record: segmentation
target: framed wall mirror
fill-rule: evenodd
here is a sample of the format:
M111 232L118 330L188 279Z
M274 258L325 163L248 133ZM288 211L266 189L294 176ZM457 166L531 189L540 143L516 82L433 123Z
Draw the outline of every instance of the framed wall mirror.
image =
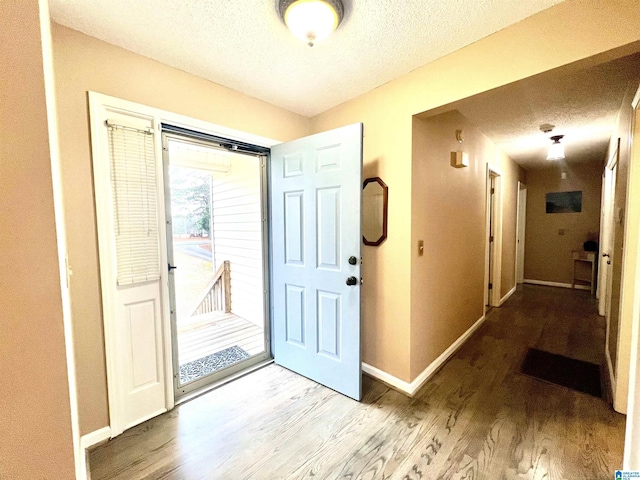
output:
M388 186L378 177L372 177L365 180L363 184L363 201L362 210L363 222L362 227L363 241L365 245L374 246L379 246L387 237L388 197Z

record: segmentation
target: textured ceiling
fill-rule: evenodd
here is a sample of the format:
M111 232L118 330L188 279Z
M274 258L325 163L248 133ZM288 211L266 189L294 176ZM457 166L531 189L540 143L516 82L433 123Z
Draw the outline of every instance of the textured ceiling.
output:
M311 47L292 37L276 13L276 0L49 0L53 21L92 36L306 116L313 116L389 81L562 1L552 0L345 0L345 18L338 30L326 40Z
M565 145L566 164L578 164L588 162L602 162L626 91L630 82L635 89L640 81L640 53L575 72L567 73L561 69L552 71L465 99L438 110L455 108L479 128L513 159L525 168L529 169L547 165L546 156L550 144L549 135L565 135L561 142ZM538 127L546 122L555 126L553 133L543 134Z

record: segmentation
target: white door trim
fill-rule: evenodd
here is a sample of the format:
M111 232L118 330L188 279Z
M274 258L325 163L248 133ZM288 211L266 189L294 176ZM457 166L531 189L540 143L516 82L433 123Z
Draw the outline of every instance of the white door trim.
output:
M103 152L108 151L107 138L101 121L107 109L153 119L155 132L156 162L160 170L157 176L158 182L158 213L160 226L166 224L164 205L164 189L162 171L161 123L166 123L205 133L266 147L270 147L281 142L159 109L94 92L89 92L90 121L92 144L92 154L95 167L94 175L102 175L109 170L109 162ZM121 406L116 400L120 398L114 359L117 354L114 343L115 315L113 304L115 279L112 278L114 258L106 248L106 253L100 252L99 260L102 278L102 296L105 333L105 347L110 425L110 433L112 438L122 433L124 426L120 421ZM173 408L174 404L171 332L167 275L163 268L161 276L162 320L162 353L165 376L165 404L167 410ZM103 205L105 198L109 198L110 181L97 181L96 186L96 219L98 224L109 222L111 205ZM160 265L167 265L166 237L160 234ZM99 243L107 245L114 240L105 232L101 233L99 228L98 233Z

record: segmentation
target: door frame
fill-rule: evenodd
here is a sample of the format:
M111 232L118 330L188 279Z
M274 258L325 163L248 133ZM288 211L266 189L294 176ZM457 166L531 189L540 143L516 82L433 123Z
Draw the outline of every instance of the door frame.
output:
M107 140L106 130L102 121L107 111L119 112L153 119L153 124L156 134L154 140L158 169L162 167L162 147L161 124L164 123L215 136L268 148L281 142L186 116L91 91L88 92L90 117L91 147L94 161L109 161L103 157ZM118 403L119 398L118 393L121 380L115 369L115 359L118 353L114 343L115 319L115 311L110 301L113 297L115 283L102 282L102 299L103 321L105 332L105 350L110 431L109 436L113 438L124 431L119 414L123 406ZM165 406L168 411L176 405L173 387L173 368L171 327L168 288L166 235L159 234L161 285L162 347L165 387ZM166 222L163 179L160 171L158 177L158 219L160 231L164 233ZM102 272L109 272L113 267L113 257L99 253L99 264ZM96 224L109 224L109 213L107 209L96 209ZM96 188L96 203L101 202L110 192L110 188ZM102 183L109 183L109 179L101 179ZM265 320L270 323L270 317Z
M215 372L180 387L177 371L179 367L179 356L177 322L174 314L170 312L172 355L174 398L178 404L195 391L199 393L205 389L219 385L235 377L235 375L272 358L271 343L270 292L269 232L268 215L268 185L266 169L268 154L254 154L238 151L237 155L245 155L259 162L260 172L260 201L262 228L261 234L262 240L263 294L263 322L264 352L239 362L227 368L222 372ZM170 256L169 247L173 248L173 242L169 232L170 223L167 219L167 213L170 209L170 186L167 182L170 159L167 143L171 139L190 143L209 148L215 148L213 140L197 139L184 134L161 131L163 170L163 177L165 220L166 253L168 262ZM167 283L167 291L169 302L175 293L175 286L169 275ZM211 212L213 216L213 205Z
M488 300L488 305L485 305L485 314L487 307L499 307L501 303L500 291L501 287L502 245L502 171L497 167L487 163L486 172L486 203L485 252L485 269L484 298ZM494 179L494 195L493 204L491 201L491 179ZM489 241L490 232L492 225L494 233L493 243ZM492 288L489 292L489 283L492 283ZM491 265L488 264L491 259Z

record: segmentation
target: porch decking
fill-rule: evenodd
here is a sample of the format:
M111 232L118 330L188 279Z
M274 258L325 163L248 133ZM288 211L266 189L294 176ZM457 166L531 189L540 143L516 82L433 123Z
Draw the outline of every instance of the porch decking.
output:
M255 355L264 351L264 342L263 329L248 321L232 313L215 312L199 316L196 321L191 322L187 325L179 327L178 335L179 353L179 362L182 366L187 363L236 345L251 355Z

